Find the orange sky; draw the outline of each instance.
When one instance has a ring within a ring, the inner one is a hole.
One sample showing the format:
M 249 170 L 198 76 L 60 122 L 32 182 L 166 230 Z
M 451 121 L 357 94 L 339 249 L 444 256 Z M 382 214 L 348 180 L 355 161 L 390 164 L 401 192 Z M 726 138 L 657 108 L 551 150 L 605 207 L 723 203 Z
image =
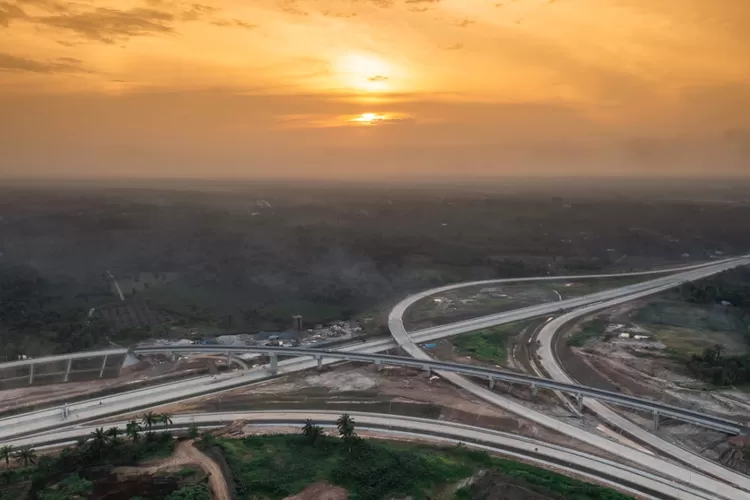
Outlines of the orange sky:
M 202 3 L 165 0 L 0 0 L 0 176 L 347 177 L 603 174 L 750 174 L 750 2 L 742 0 L 220 0 Z

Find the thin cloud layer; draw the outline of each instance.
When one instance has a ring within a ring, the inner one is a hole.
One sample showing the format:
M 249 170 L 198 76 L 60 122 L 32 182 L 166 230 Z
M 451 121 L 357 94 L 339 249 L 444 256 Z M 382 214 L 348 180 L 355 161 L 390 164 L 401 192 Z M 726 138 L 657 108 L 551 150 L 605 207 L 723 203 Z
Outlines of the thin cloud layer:
M 750 4 L 733 0 L 692 1 L 678 0 L 497 0 L 215 0 L 0 0 L 0 100 L 1 174 L 25 171 L 130 171 L 169 175 L 184 166 L 186 175 L 263 175 L 260 165 L 277 175 L 348 176 L 354 163 L 357 177 L 385 171 L 443 174 L 459 167 L 466 175 L 517 172 L 656 173 L 747 172 L 750 117 L 750 37 L 744 21 L 750 17 Z
M 19 57 L 4 53 L 0 53 L 0 71 L 14 71 L 46 74 L 57 73 L 78 73 L 87 71 L 82 65 L 82 61 L 74 58 L 62 57 L 52 61 L 40 61 Z

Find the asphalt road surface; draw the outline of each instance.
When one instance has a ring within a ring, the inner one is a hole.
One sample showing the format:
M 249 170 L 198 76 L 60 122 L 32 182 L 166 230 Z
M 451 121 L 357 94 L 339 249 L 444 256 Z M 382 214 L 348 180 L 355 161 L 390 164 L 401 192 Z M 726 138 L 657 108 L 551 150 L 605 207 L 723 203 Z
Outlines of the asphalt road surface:
M 679 482 L 643 468 L 626 465 L 579 451 L 512 434 L 456 423 L 411 417 L 370 413 L 352 412 L 358 431 L 370 430 L 400 438 L 427 440 L 444 445 L 462 443 L 514 458 L 520 458 L 538 465 L 584 476 L 591 480 L 641 496 L 651 493 L 678 499 L 697 500 L 734 499 L 734 491 L 723 484 L 715 481 L 705 484 L 695 481 L 696 477 L 685 471 Z M 307 418 L 335 432 L 338 412 L 314 410 L 297 410 L 293 411 L 272 411 L 205 413 L 172 416 L 172 428 L 184 428 L 194 423 L 200 426 L 221 426 L 237 420 L 245 420 L 251 426 L 301 427 Z M 19 439 L 9 442 L 14 447 L 31 446 L 38 448 L 51 447 L 75 443 L 78 438 L 89 436 L 98 427 L 125 427 L 126 421 L 111 423 L 89 424 L 46 435 Z

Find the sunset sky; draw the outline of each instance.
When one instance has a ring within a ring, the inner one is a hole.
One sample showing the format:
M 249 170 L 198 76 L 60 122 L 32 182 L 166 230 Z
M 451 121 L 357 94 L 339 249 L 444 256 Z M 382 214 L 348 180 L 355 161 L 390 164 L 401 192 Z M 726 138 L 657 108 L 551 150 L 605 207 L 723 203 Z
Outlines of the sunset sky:
M 750 175 L 750 0 L 219 0 L 196 3 L 167 0 L 0 0 L 0 176 L 377 178 L 514 175 L 678 175 Z

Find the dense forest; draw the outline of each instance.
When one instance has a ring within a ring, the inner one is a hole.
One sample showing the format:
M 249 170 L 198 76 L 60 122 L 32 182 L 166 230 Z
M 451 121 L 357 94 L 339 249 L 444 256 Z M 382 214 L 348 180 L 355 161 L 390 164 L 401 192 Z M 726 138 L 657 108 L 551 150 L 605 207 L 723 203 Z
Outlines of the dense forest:
M 190 328 L 217 333 L 289 328 L 292 314 L 302 314 L 305 324 L 375 315 L 407 293 L 451 282 L 504 277 L 628 270 L 714 258 L 750 249 L 750 236 L 745 229 L 750 207 L 740 203 L 682 201 L 678 196 L 664 202 L 641 195 L 560 195 L 556 185 L 546 190 L 476 190 L 441 188 L 337 186 L 255 186 L 232 189 L 131 189 L 63 187 L 48 188 L 0 187 L 0 333 L 4 357 L 83 349 L 113 342 L 128 343 L 154 334 Z M 120 301 L 113 286 L 116 281 L 126 301 Z M 159 323 L 168 316 L 171 330 Z

